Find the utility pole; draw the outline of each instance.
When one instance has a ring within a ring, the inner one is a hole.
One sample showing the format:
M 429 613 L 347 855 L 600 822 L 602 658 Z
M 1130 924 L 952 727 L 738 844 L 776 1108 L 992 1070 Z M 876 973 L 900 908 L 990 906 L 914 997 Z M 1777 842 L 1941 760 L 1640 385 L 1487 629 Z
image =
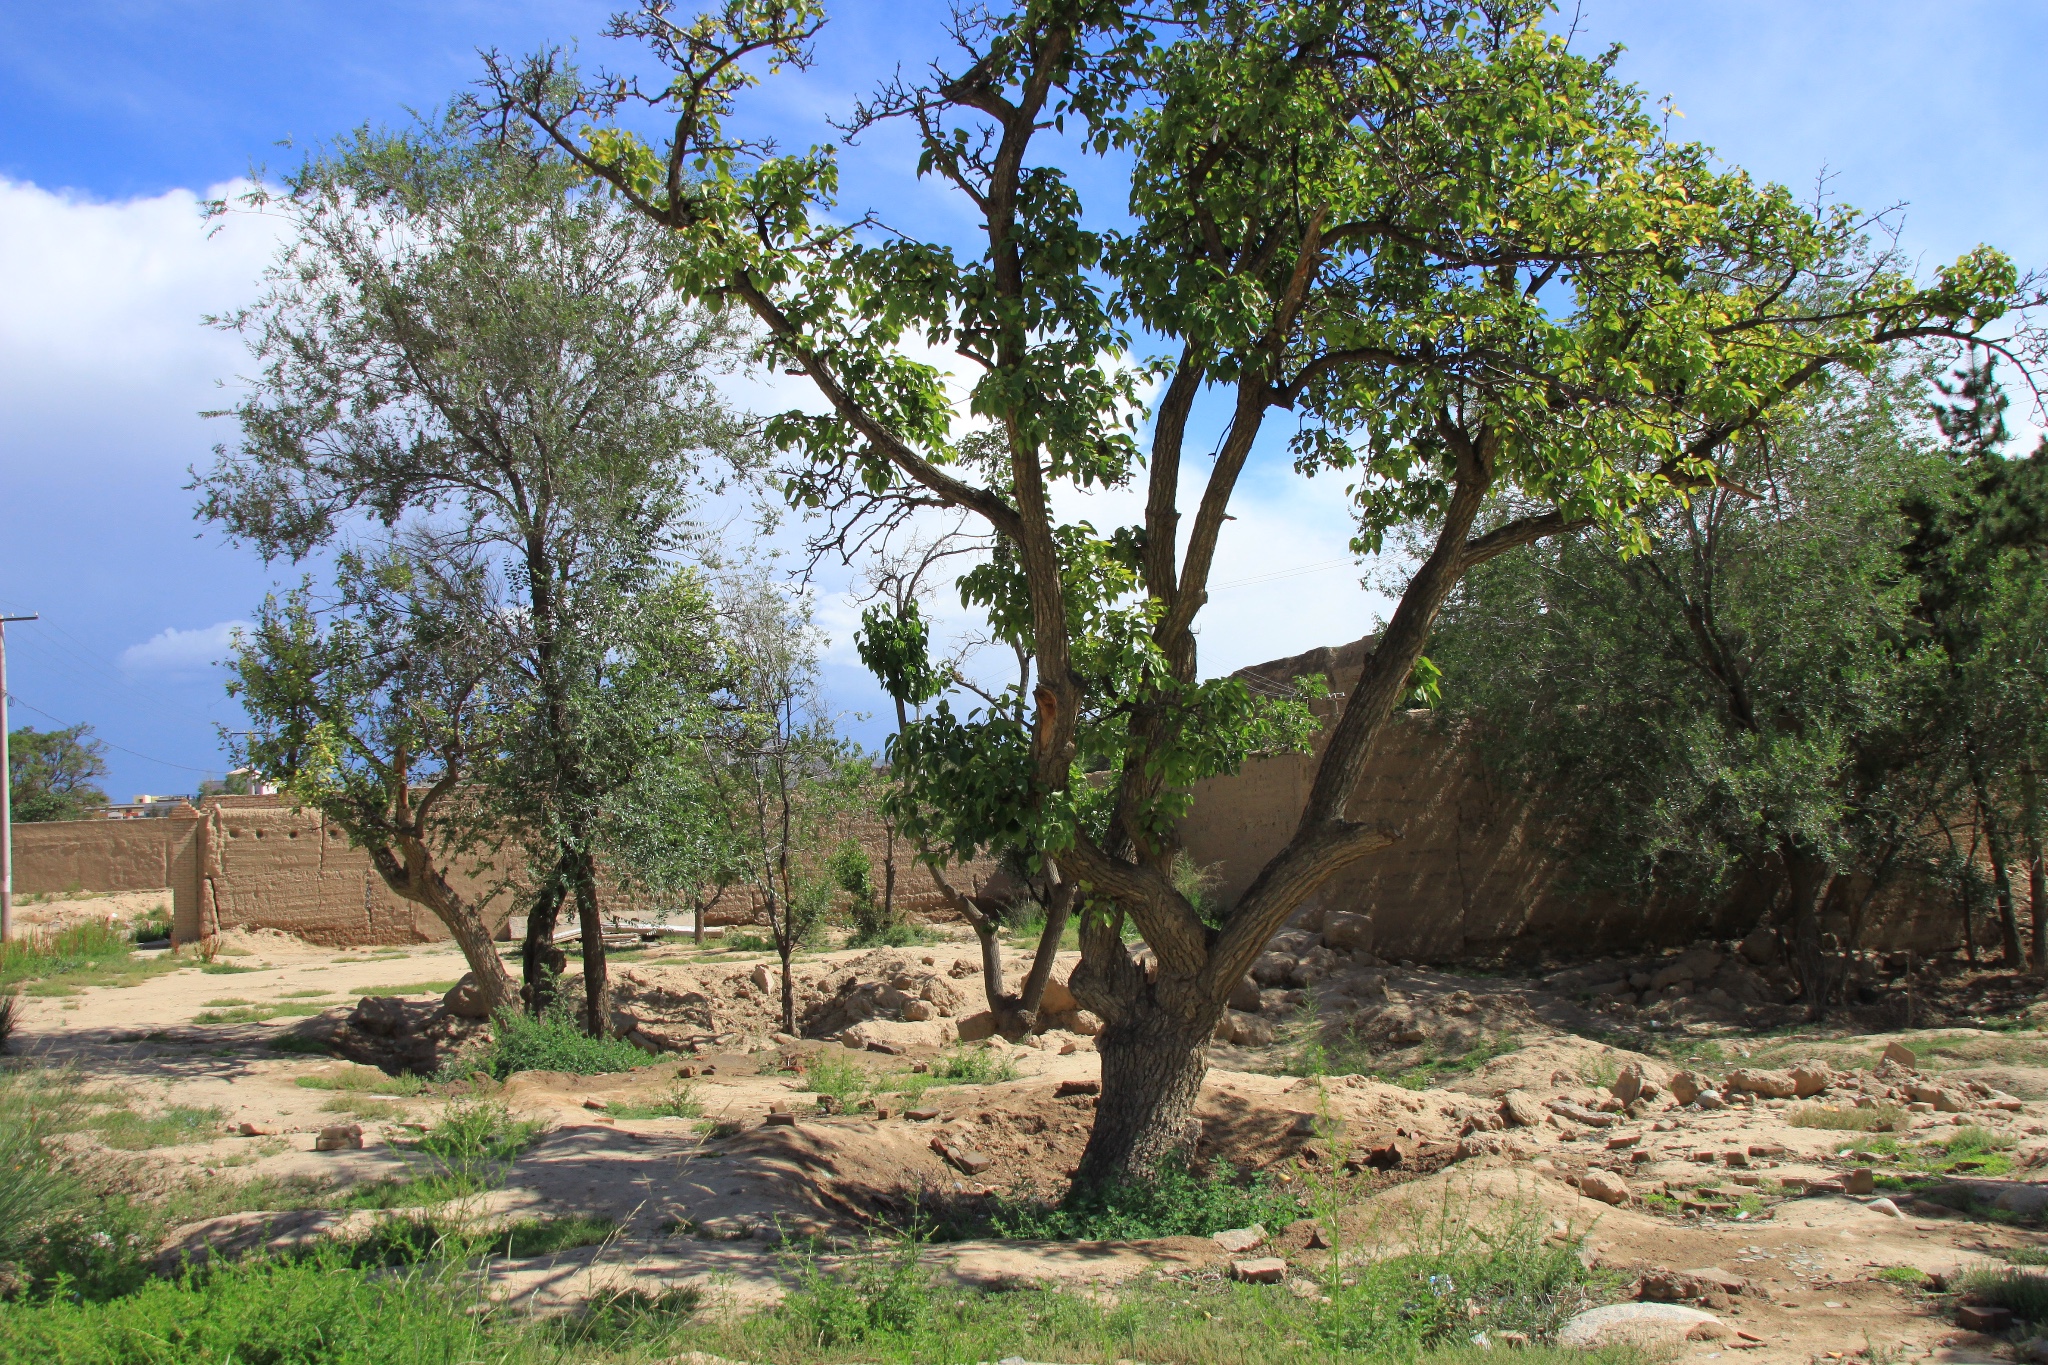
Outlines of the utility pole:
M 5 624 L 10 622 L 33 621 L 39 619 L 39 612 L 25 615 L 0 616 L 0 944 L 12 936 L 11 766 L 5 659 Z

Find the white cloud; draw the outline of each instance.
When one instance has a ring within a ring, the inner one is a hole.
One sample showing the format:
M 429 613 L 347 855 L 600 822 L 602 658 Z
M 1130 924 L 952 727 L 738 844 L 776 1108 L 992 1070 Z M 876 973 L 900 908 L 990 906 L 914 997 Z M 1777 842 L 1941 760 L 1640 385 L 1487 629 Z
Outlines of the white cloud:
M 234 634 L 251 623 L 241 620 L 230 620 L 194 630 L 167 628 L 145 642 L 128 647 L 119 657 L 122 669 L 137 674 L 186 675 L 203 672 L 224 661 L 230 653 Z
M 153 197 L 107 202 L 0 178 L 0 325 L 0 405 L 18 453 L 59 438 L 72 450 L 82 441 L 147 461 L 167 454 L 180 466 L 192 458 L 198 408 L 221 404 L 214 382 L 247 367 L 240 340 L 202 325 L 206 314 L 227 312 L 252 297 L 283 230 L 278 219 L 233 213 L 210 233 L 194 191 L 179 188 Z M 235 182 L 213 188 L 208 197 L 246 188 Z

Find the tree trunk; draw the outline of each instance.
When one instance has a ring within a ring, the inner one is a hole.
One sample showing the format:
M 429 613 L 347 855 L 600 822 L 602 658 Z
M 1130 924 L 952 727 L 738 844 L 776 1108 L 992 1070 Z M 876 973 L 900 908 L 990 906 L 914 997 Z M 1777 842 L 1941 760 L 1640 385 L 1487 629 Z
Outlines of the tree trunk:
M 1163 1160 L 1192 1157 L 1200 1132 L 1193 1115 L 1207 1066 L 1209 1044 L 1221 1008 L 1205 1009 L 1195 1017 L 1174 1017 L 1148 992 L 1140 992 L 1119 1020 L 1106 1024 L 1096 1040 L 1101 1059 L 1101 1090 L 1090 1137 L 1073 1182 L 1076 1189 L 1096 1188 L 1123 1178 L 1150 1174 Z
M 2003 960 L 2007 967 L 2017 971 L 2025 965 L 2003 833 L 1980 767 L 1973 761 L 1972 780 L 1978 821 L 1983 831 L 1988 855 L 1992 867 L 1995 902 L 1999 922 Z
M 537 894 L 529 911 L 521 958 L 523 979 L 529 1012 L 536 1018 L 544 1016 L 554 1003 L 566 957 L 553 944 L 561 906 L 566 894 L 569 865 L 566 855 Z
M 609 1034 L 608 973 L 599 903 L 595 885 L 594 868 L 588 854 L 579 856 L 575 885 L 575 892 L 581 932 L 588 1031 L 592 1037 L 603 1037 Z
M 1802 986 L 1802 1000 L 1810 1022 L 1823 1018 L 1827 1002 L 1826 962 L 1821 930 L 1822 899 L 1832 877 L 1827 861 L 1798 840 L 1789 840 L 1780 848 L 1790 889 L 1787 910 L 1796 967 Z
M 1060 878 L 1048 859 L 1048 871 L 1055 879 L 1045 904 L 1046 922 L 1035 950 L 1033 961 L 1015 1006 L 1023 1030 L 1028 1031 L 1036 1026 L 1036 1017 L 1052 972 L 1074 899 L 1075 889 L 1071 880 Z
M 788 948 L 778 947 L 778 955 L 780 960 L 781 1014 L 783 1032 L 793 1037 L 798 1036 L 794 1008 L 794 987 L 792 967 L 793 944 Z
M 2033 938 L 2032 945 L 2032 966 L 2038 972 L 2048 969 L 2048 865 L 2044 865 L 2037 777 L 2030 761 L 2022 769 L 2022 833 L 2025 844 Z
M 469 971 L 474 974 L 485 1009 L 493 1016 L 512 1006 L 517 993 L 488 929 L 475 908 L 447 882 L 433 864 L 425 845 L 409 839 L 401 839 L 401 853 L 383 845 L 369 848 L 374 867 L 394 894 L 428 909 L 446 927 L 464 955 Z

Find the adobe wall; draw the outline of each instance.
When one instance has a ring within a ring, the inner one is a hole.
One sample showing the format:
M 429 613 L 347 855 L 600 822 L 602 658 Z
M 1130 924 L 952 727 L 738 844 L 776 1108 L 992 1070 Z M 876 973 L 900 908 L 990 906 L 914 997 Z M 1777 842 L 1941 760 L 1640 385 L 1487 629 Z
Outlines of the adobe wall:
M 1539 947 L 1568 956 L 1614 948 L 1664 946 L 1746 934 L 1770 912 L 1774 883 L 1742 888 L 1712 907 L 1661 895 L 1639 902 L 1582 892 L 1558 850 L 1568 842 L 1560 829 L 1545 826 L 1530 801 L 1495 788 L 1475 754 L 1434 727 L 1425 711 L 1395 717 L 1372 755 L 1346 815 L 1352 820 L 1401 831 L 1393 847 L 1362 859 L 1332 879 L 1303 909 L 1362 912 L 1373 924 L 1372 951 L 1387 959 L 1443 960 Z M 1306 802 L 1321 748 L 1315 752 L 1252 760 L 1236 775 L 1205 780 L 1192 789 L 1194 805 L 1179 829 L 1189 858 L 1218 875 L 1217 895 L 1231 904 L 1290 836 Z M 1864 907 L 1858 946 L 1881 950 L 1947 951 L 1958 943 L 1959 923 L 1950 892 L 1903 878 L 1887 886 Z M 1331 681 L 1334 696 L 1319 708 L 1330 721 L 1362 665 L 1367 640 L 1243 670 L 1256 687 L 1319 672 Z M 1847 940 L 1850 918 L 1846 904 L 1830 905 L 1829 928 Z M 1870 888 L 1860 885 L 1842 890 L 1859 901 Z
M 331 946 L 413 943 L 447 938 L 447 931 L 429 911 L 389 892 L 364 851 L 350 846 L 342 831 L 314 813 L 295 811 L 279 797 L 213 797 L 174 816 L 131 820 L 90 820 L 20 824 L 13 829 L 15 887 L 22 893 L 172 889 L 174 935 L 181 943 L 235 928 L 271 928 Z M 946 905 L 926 871 L 911 864 L 908 848 L 898 841 L 898 908 L 928 919 L 946 913 Z M 878 820 L 855 821 L 845 830 L 869 851 L 880 889 L 887 833 Z M 706 921 L 717 924 L 753 922 L 759 911 L 750 897 L 732 892 L 712 907 Z M 492 874 L 472 864 L 457 864 L 449 879 L 464 896 L 481 897 L 491 890 Z M 609 886 L 601 893 L 606 912 L 644 913 L 655 908 Z M 496 925 L 525 908 L 503 891 L 485 906 L 485 922 Z M 973 889 L 994 871 L 991 864 L 970 864 L 955 871 L 962 889 Z

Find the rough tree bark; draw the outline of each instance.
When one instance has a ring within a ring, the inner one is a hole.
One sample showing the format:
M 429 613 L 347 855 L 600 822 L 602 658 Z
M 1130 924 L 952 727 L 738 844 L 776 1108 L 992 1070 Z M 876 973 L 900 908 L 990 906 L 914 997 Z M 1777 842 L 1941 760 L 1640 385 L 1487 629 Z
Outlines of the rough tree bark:
M 419 839 L 401 835 L 388 844 L 372 845 L 367 851 L 383 882 L 398 896 L 428 909 L 450 931 L 477 983 L 481 1001 L 491 1016 L 512 1005 L 517 992 L 477 907 L 455 890 L 434 863 L 430 852 Z

